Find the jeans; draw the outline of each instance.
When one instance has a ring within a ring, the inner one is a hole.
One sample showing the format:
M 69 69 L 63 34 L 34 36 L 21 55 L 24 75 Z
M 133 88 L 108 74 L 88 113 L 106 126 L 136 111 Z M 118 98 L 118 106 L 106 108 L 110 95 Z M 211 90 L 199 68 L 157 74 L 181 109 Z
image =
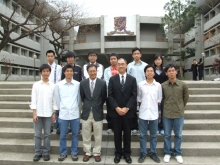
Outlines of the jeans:
M 52 124 L 51 117 L 38 117 L 38 122 L 34 122 L 34 129 L 35 133 L 34 137 L 35 145 L 35 154 L 38 155 L 49 155 L 50 149 L 51 131 L 51 126 Z M 44 136 L 43 149 L 42 147 L 42 128 L 44 131 Z
M 63 120 L 59 118 L 58 121 L 59 121 L 60 131 L 60 155 L 67 155 L 67 147 L 66 140 L 67 142 L 66 138 L 67 134 L 66 135 L 68 128 L 69 123 L 70 125 L 70 127 L 72 132 L 72 136 L 71 151 L 71 155 L 77 155 L 78 153 L 78 136 L 80 120 L 79 118 L 71 120 Z
M 184 116 L 180 117 L 181 118 L 171 119 L 167 118 L 163 116 L 164 132 L 164 154 L 166 155 L 170 155 L 172 154 L 171 147 L 171 136 L 172 128 L 174 131 L 174 135 L 175 133 L 174 140 L 174 155 L 177 156 L 182 155 L 181 145 L 182 141 L 182 131 L 184 123 Z
M 58 119 L 59 117 L 59 110 L 56 110 L 56 129 L 57 131 L 60 130 L 59 125 Z
M 147 141 L 146 139 L 148 127 L 149 124 L 150 136 L 150 155 L 155 154 L 156 154 L 157 138 L 158 121 L 158 119 L 154 120 L 144 120 L 139 118 L 139 123 L 140 139 L 140 151 L 141 155 L 147 155 L 147 146 L 146 148 Z

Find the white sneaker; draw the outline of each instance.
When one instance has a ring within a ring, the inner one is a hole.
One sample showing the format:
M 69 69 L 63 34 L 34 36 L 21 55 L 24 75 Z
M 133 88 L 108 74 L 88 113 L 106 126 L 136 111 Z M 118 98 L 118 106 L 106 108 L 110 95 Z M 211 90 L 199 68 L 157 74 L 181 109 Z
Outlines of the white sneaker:
M 112 133 L 112 129 L 108 129 L 107 132 L 109 134 L 111 134 Z
M 170 161 L 170 157 L 172 156 L 169 155 L 165 155 L 163 160 L 164 160 L 165 163 L 168 163 Z
M 181 155 L 177 156 L 175 156 L 176 159 L 178 163 L 182 164 L 183 163 L 183 159 Z

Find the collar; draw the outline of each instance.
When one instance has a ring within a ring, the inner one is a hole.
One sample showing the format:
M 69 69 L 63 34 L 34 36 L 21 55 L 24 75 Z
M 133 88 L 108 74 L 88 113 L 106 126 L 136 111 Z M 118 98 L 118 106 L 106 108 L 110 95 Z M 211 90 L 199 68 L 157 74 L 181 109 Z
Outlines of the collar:
M 41 78 L 40 83 L 43 84 L 49 84 L 50 85 L 51 84 L 50 81 L 49 81 L 45 83 Z
M 145 84 L 150 85 L 156 85 L 156 83 L 155 78 L 152 83 L 153 84 L 149 84 L 145 79 Z
M 123 76 L 125 77 L 123 78 L 125 78 L 127 74 L 125 71 L 125 74 L 123 75 L 119 73 L 120 79 L 122 75 Z
M 117 69 L 119 68 L 115 67 L 110 66 L 110 69 L 112 69 L 119 70 Z
M 176 80 L 173 84 L 175 84 L 179 86 L 180 86 L 180 81 L 181 80 L 177 79 Z M 168 80 L 167 83 L 168 81 L 168 85 L 172 85 L 172 83 Z
M 134 64 L 135 65 L 142 65 L 143 61 L 142 63 L 141 59 L 139 64 L 134 63 L 136 62 L 134 61 L 133 60 Z
M 56 64 L 54 61 L 52 65 L 51 65 L 48 63 L 49 66 L 54 67 Z
M 97 65 L 95 66 L 99 67 L 99 63 L 95 62 L 94 65 Z M 88 64 L 93 64 L 89 62 Z
M 64 78 L 63 82 L 64 84 L 68 84 L 68 81 L 67 83 L 66 78 Z M 74 84 L 73 78 L 70 83 L 73 84 Z

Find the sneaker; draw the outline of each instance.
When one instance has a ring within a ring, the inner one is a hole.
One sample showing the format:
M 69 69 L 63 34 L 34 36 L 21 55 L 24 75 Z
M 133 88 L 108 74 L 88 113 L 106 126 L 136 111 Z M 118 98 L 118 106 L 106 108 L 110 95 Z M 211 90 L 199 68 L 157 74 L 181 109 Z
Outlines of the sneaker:
M 57 129 L 56 134 L 60 134 L 60 130 L 58 130 Z
M 73 161 L 78 161 L 78 156 L 76 155 L 71 155 Z
M 162 135 L 164 135 L 164 130 L 161 130 L 160 133 Z
M 181 155 L 177 155 L 179 156 L 175 156 L 176 159 L 178 163 L 182 164 L 183 163 L 183 159 Z
M 143 163 L 146 157 L 146 155 L 142 155 L 142 153 L 138 160 L 139 163 Z
M 112 133 L 112 129 L 108 129 L 107 132 L 109 134 L 111 134 Z
M 58 161 L 64 161 L 67 156 L 68 155 L 60 155 L 60 158 L 59 156 Z
M 165 163 L 168 163 L 170 161 L 170 157 L 172 156 L 168 155 L 165 155 L 163 159 Z
M 158 158 L 156 154 L 152 154 L 151 156 L 150 154 L 150 158 L 156 162 L 156 163 L 160 163 L 160 159 Z
M 132 135 L 137 135 L 137 130 L 132 130 Z

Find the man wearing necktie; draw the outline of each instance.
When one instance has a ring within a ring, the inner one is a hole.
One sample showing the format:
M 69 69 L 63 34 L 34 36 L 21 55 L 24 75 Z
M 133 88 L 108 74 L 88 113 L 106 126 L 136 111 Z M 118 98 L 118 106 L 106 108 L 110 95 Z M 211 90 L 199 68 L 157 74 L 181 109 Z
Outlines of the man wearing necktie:
M 111 102 L 111 107 L 108 111 L 109 114 L 112 119 L 112 123 L 114 132 L 114 136 L 115 150 L 116 148 L 114 162 L 119 164 L 122 155 L 127 163 L 132 163 L 132 160 L 130 156 L 131 154 L 131 124 L 134 117 L 135 112 L 136 108 L 137 88 L 136 79 L 126 73 L 127 63 L 126 59 L 120 58 L 118 61 L 118 68 L 119 74 L 116 75 L 111 77 L 109 81 L 108 90 L 108 97 L 110 104 Z M 123 141 L 123 146 L 124 148 L 122 150 L 122 141 Z M 123 136 L 123 140 L 122 140 L 122 136 Z
M 101 145 L 102 139 L 103 117 L 104 117 L 103 110 L 103 105 L 105 101 L 107 96 L 107 92 L 106 85 L 105 81 L 98 78 L 97 77 L 97 66 L 93 64 L 89 64 L 87 67 L 87 71 L 89 75 L 89 78 L 85 79 L 80 82 L 80 91 L 81 99 L 83 103 L 82 114 L 81 118 L 82 120 L 82 127 L 83 149 L 85 153 L 85 154 L 82 161 L 87 162 L 93 154 L 94 157 L 96 162 L 100 162 L 101 160 Z M 91 144 L 92 126 L 93 128 L 95 143 L 95 145 L 93 149 L 93 151 L 91 151 Z

